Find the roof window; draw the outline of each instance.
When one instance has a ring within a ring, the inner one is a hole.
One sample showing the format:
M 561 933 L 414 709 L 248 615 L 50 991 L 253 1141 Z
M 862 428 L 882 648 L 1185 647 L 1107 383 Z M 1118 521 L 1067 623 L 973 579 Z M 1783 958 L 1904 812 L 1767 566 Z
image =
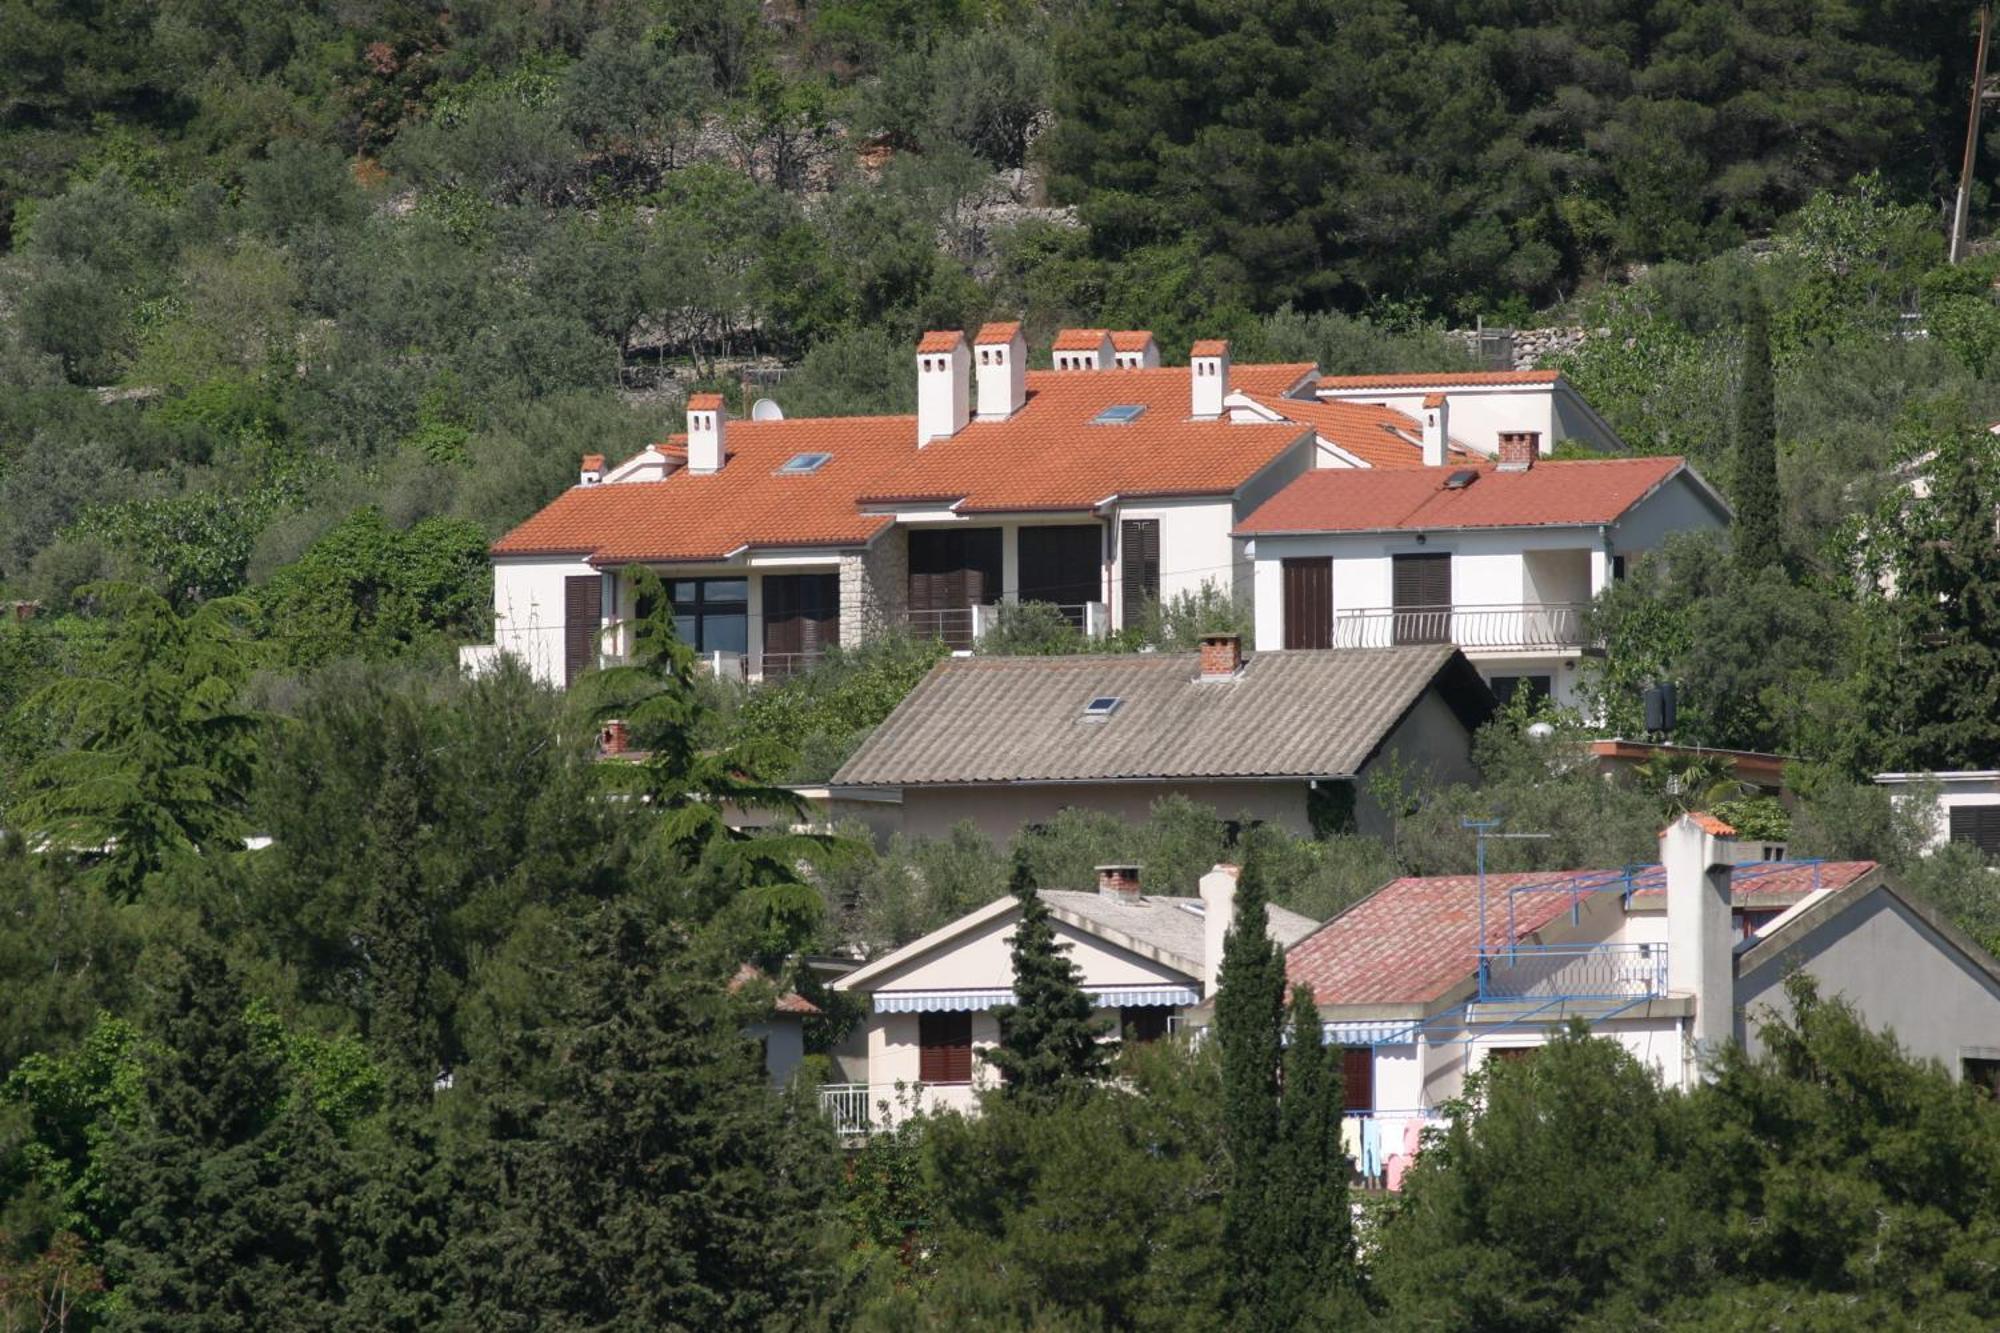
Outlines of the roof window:
M 1107 718 L 1123 703 L 1119 696 L 1097 696 L 1090 700 L 1083 711 L 1086 719 L 1100 719 Z
M 1468 469 L 1461 469 L 1451 474 L 1444 482 L 1444 489 L 1461 490 L 1467 488 L 1477 480 L 1478 474 L 1476 470 Z
M 1104 424 L 1115 425 L 1130 424 L 1138 419 L 1146 409 L 1144 404 L 1117 404 L 1102 409 L 1093 420 L 1092 424 Z
M 830 461 L 832 454 L 825 452 L 805 452 L 793 456 L 777 470 L 778 475 L 800 475 L 814 473 Z

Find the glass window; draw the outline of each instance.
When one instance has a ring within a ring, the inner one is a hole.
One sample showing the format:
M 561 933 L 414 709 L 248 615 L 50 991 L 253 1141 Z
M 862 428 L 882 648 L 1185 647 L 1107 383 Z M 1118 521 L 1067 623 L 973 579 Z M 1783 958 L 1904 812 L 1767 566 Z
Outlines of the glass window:
M 669 585 L 676 631 L 682 639 L 700 652 L 723 652 L 744 653 L 748 652 L 748 582 L 744 578 L 675 580 Z

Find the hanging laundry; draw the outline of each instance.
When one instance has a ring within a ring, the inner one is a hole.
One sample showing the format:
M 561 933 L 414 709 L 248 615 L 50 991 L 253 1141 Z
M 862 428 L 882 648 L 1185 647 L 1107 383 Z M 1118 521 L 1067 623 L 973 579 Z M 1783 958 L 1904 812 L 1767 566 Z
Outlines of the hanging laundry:
M 1378 1178 L 1381 1173 L 1382 1143 L 1380 1122 L 1373 1117 L 1369 1117 L 1362 1121 L 1362 1132 L 1361 1175 L 1372 1181 Z
M 1351 1161 L 1358 1165 L 1362 1157 L 1361 1123 L 1359 1117 L 1348 1116 L 1343 1117 L 1341 1134 L 1343 1150 Z

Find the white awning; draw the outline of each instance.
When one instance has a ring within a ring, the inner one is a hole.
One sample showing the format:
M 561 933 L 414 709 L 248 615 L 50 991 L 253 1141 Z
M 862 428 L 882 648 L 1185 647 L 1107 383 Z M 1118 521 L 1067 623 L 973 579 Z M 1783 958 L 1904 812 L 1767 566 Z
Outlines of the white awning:
M 1412 1020 L 1379 1020 L 1375 1021 L 1333 1022 L 1323 1024 L 1323 1040 L 1329 1044 L 1361 1046 L 1403 1044 L 1415 1043 L 1419 1023 Z
M 1019 1002 L 1011 989 L 969 989 L 928 991 L 881 991 L 874 994 L 874 1011 L 880 1013 L 913 1012 L 961 1012 L 982 1010 Z M 1082 988 L 1098 1008 L 1158 1006 L 1169 1007 L 1192 1005 L 1200 1000 L 1199 992 L 1192 987 L 1168 984 L 1086 986 Z

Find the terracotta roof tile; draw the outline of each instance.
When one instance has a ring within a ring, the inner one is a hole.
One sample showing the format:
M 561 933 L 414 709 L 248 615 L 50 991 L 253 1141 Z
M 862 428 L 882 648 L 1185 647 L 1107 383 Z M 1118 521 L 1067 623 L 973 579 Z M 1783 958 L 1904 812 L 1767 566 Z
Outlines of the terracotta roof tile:
M 1380 389 L 1410 389 L 1440 387 L 1471 387 L 1542 384 L 1554 384 L 1560 377 L 1560 372 L 1551 370 L 1492 372 L 1436 372 L 1365 375 L 1323 376 L 1317 381 L 1319 388 L 1333 390 Z
M 963 501 L 966 511 L 1086 509 L 1113 494 L 1211 494 L 1231 492 L 1302 438 L 1302 426 L 1191 419 L 1187 370 L 1163 368 L 1100 376 L 1030 372 L 1026 405 L 1005 421 L 974 421 L 954 436 L 917 449 L 914 416 L 844 417 L 730 422 L 728 459 L 720 472 L 699 477 L 680 470 L 660 480 L 571 488 L 493 545 L 494 555 L 576 554 L 604 566 L 636 561 L 683 562 L 719 560 L 744 547 L 855 546 L 869 541 L 891 522 L 886 516 L 861 512 L 863 499 Z M 1311 371 L 1306 364 L 1237 367 L 1235 380 L 1249 392 L 1279 395 Z M 1091 419 L 1112 403 L 1145 406 L 1138 420 L 1119 426 L 1091 426 Z M 777 477 L 783 463 L 803 452 L 828 452 L 831 460 L 814 472 Z M 648 447 L 672 458 L 685 452 L 678 438 Z
M 964 342 L 964 336 L 961 330 L 947 330 L 945 331 L 928 331 L 923 334 L 916 348 L 917 353 L 938 353 L 951 351 Z
M 1529 469 L 1509 472 L 1485 465 L 1474 468 L 1453 466 L 1391 470 L 1320 469 L 1301 475 L 1248 517 L 1237 529 L 1243 535 L 1295 532 L 1338 532 L 1575 525 L 1613 522 L 1686 464 L 1680 457 L 1667 457 L 1539 462 Z M 1477 473 L 1472 484 L 1454 489 L 1444 485 L 1450 476 L 1467 471 Z
M 1111 335 L 1105 329 L 1063 329 L 1056 333 L 1056 341 L 1050 344 L 1050 350 L 1058 352 L 1093 352 L 1104 345 L 1104 340 Z
M 1312 427 L 1321 438 L 1359 459 L 1369 468 L 1417 468 L 1423 466 L 1420 423 L 1401 411 L 1377 404 L 1312 400 L 1273 396 L 1258 396 L 1256 402 L 1293 420 Z M 1470 462 L 1483 462 L 1485 457 L 1454 442 L 1449 455 Z
M 1194 356 L 1223 356 L 1228 354 L 1230 347 L 1229 341 L 1224 339 L 1203 339 L 1193 343 L 1190 354 Z
M 1423 406 L 1428 409 L 1434 409 L 1444 406 L 1447 400 L 1447 395 L 1440 393 L 1432 393 L 1426 395 L 1423 400 Z
M 1395 879 L 1335 918 L 1286 954 L 1287 982 L 1310 986 L 1319 1005 L 1429 1004 L 1470 981 L 1479 940 L 1479 882 L 1474 875 Z M 1486 878 L 1486 947 L 1508 943 L 1511 896 L 1513 939 L 1524 942 L 1568 912 L 1575 897 L 1626 891 L 1627 879 L 1622 871 L 1490 873 Z M 1875 868 L 1874 861 L 1813 864 L 1785 863 L 1742 871 L 1734 895 L 1739 903 L 1770 904 L 1821 888 L 1844 889 Z M 1635 902 L 1665 893 L 1659 867 L 1636 870 L 1631 881 Z
M 604 469 L 605 459 L 602 454 L 585 454 L 581 460 L 581 469 L 595 471 Z
M 689 396 L 686 407 L 690 410 L 721 410 L 724 406 L 724 400 L 722 395 L 718 393 L 697 393 Z
M 1005 344 L 1012 341 L 1021 331 L 1021 324 L 1017 321 L 990 322 L 981 326 L 974 339 L 975 345 Z
M 802 1016 L 811 1016 L 821 1014 L 821 1008 L 793 991 L 787 990 L 776 996 L 773 1002 L 773 1011 L 780 1013 Z M 746 963 L 740 968 L 728 985 L 729 992 L 733 994 L 739 991 L 746 985 L 759 982 L 769 983 L 769 976 L 754 965 Z
M 1121 352 L 1140 352 L 1155 341 L 1152 331 L 1142 330 L 1134 331 L 1114 331 L 1110 334 L 1114 350 Z

